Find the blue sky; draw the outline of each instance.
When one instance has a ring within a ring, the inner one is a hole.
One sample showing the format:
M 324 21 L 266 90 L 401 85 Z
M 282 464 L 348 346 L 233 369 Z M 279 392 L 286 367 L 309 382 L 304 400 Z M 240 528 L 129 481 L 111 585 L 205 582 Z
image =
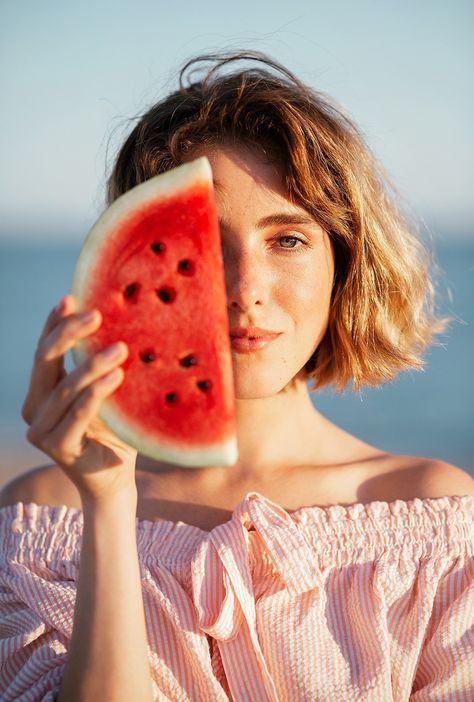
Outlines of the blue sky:
M 39 239 L 82 239 L 103 208 L 107 147 L 110 159 L 127 130 L 127 120 L 176 85 L 174 76 L 184 60 L 199 52 L 230 48 L 259 49 L 278 59 L 309 84 L 334 96 L 356 120 L 412 210 L 425 219 L 438 236 L 473 236 L 474 206 L 472 197 L 474 100 L 473 80 L 474 52 L 472 39 L 474 3 L 466 1 L 409 0 L 393 1 L 346 0 L 289 2 L 241 0 L 237 3 L 173 3 L 156 0 L 78 2 L 5 0 L 2 4 L 0 38 L 2 114 L 0 136 L 1 169 L 0 178 L 0 238 L 18 237 Z

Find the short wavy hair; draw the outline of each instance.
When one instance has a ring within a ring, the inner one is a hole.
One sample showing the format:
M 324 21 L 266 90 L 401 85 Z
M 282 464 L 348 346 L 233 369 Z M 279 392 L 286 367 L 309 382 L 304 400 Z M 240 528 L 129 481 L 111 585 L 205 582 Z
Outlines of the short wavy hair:
M 443 332 L 451 318 L 438 318 L 435 309 L 435 288 L 431 266 L 435 266 L 427 248 L 414 233 L 396 203 L 396 191 L 381 166 L 374 157 L 355 124 L 332 99 L 304 84 L 282 65 L 261 52 L 236 52 L 226 52 L 197 56 L 186 63 L 179 72 L 179 88 L 137 117 L 138 121 L 120 149 L 107 182 L 107 200 L 109 204 L 132 187 L 183 162 L 184 157 L 197 148 L 237 143 L 258 148 L 276 162 L 284 174 L 289 199 L 308 211 L 332 239 L 335 257 L 335 273 L 327 329 L 318 347 L 303 369 L 306 379 L 313 381 L 312 392 L 330 383 L 340 393 L 351 379 L 356 392 L 364 385 L 377 386 L 394 379 L 400 371 L 424 368 L 423 353 L 436 334 Z M 190 67 L 203 62 L 214 63 L 200 80 L 184 82 L 185 73 Z M 229 71 L 229 64 L 242 60 L 255 61 L 257 65 L 244 69 Z

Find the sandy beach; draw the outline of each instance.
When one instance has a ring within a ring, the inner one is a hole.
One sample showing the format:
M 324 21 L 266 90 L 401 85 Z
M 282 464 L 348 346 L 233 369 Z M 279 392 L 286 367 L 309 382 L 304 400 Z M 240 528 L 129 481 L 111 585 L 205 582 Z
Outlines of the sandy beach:
M 3 436 L 1 441 L 0 460 L 0 487 L 2 487 L 8 482 L 14 478 L 37 466 L 49 464 L 52 462 L 50 458 L 40 451 L 28 443 L 26 439 L 18 437 L 8 439 Z

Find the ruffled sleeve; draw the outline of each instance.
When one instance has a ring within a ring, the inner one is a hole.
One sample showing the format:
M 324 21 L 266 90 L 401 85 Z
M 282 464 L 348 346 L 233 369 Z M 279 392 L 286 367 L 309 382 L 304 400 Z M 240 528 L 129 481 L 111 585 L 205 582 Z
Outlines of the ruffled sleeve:
M 58 693 L 66 662 L 68 644 L 71 639 L 82 534 L 82 512 L 65 507 L 53 507 L 43 511 L 36 504 L 18 504 L 0 508 L 0 699 L 4 702 L 54 702 Z
M 409 702 L 466 702 L 474 700 L 474 558 L 473 549 L 474 499 L 465 498 L 463 502 L 465 507 L 465 539 L 466 549 L 459 552 L 455 558 L 448 561 L 437 575 L 437 587 L 433 597 L 429 591 L 425 593 L 430 603 L 431 615 L 425 634 Z M 446 536 L 449 543 L 449 528 L 454 525 L 454 514 L 451 523 L 446 523 Z M 456 498 L 445 498 L 450 501 L 454 510 Z

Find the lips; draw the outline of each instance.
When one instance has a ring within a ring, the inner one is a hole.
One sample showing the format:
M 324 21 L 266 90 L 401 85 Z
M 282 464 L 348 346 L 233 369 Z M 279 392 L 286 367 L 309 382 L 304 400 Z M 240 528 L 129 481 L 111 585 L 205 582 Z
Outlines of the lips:
M 282 333 L 271 331 L 257 327 L 246 327 L 248 328 L 231 329 L 230 335 L 230 339 L 232 351 L 239 353 L 250 353 L 253 351 L 259 351 L 265 348 Z
M 236 327 L 230 330 L 230 334 L 231 338 L 250 339 L 250 340 L 261 339 L 273 339 L 281 333 L 276 331 L 251 326 L 249 327 Z

